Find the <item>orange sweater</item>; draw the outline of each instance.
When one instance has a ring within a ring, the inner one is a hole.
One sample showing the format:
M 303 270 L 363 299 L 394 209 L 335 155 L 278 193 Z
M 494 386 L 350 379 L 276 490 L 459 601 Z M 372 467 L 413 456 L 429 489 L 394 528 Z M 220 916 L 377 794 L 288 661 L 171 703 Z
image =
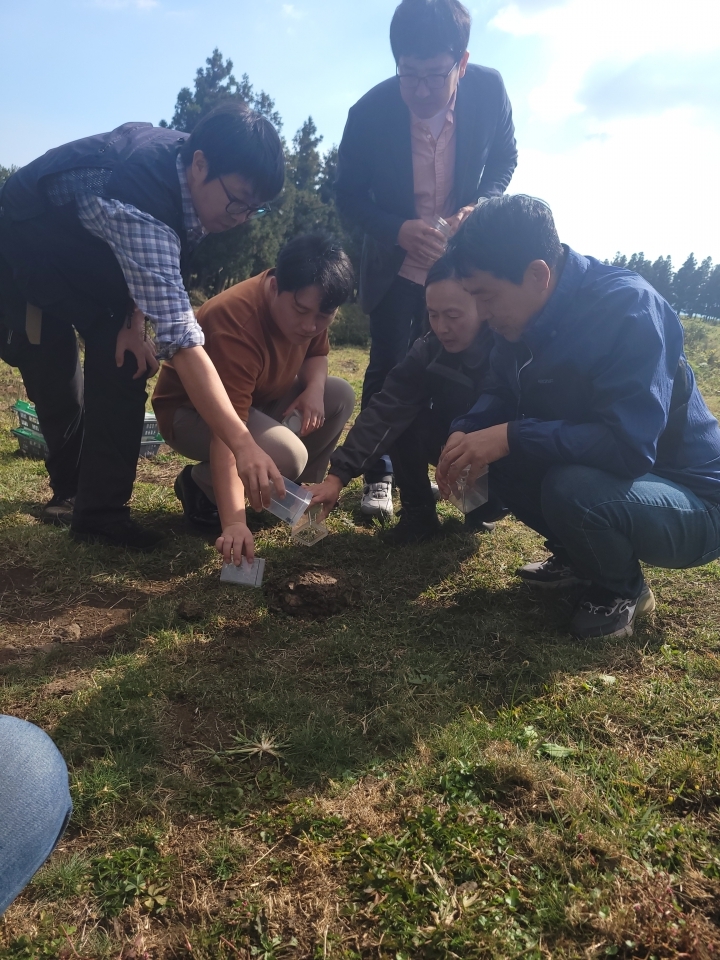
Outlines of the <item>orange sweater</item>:
M 290 344 L 271 319 L 268 299 L 265 292 L 265 280 L 273 271 L 266 272 L 233 286 L 204 303 L 196 315 L 205 335 L 205 349 L 216 368 L 234 407 L 241 419 L 247 421 L 250 406 L 261 407 L 279 399 L 289 391 L 306 358 L 329 355 L 329 341 L 326 330 L 305 345 Z M 167 440 L 172 440 L 174 415 L 178 408 L 192 405 L 171 360 L 163 363 L 152 400 L 160 431 Z

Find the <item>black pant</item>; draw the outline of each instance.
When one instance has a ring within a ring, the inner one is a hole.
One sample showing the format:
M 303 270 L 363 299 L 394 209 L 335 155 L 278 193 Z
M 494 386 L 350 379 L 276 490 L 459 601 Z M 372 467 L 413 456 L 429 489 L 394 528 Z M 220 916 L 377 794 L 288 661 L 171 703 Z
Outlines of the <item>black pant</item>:
M 442 416 L 434 408 L 427 408 L 420 413 L 409 427 L 391 446 L 390 452 L 403 508 L 410 511 L 435 512 L 435 501 L 428 473 L 428 464 L 437 465 L 443 447 L 448 437 L 451 421 Z M 491 475 L 489 497 L 486 503 L 473 512 L 477 519 L 490 521 L 499 519 L 505 512 L 505 506 L 496 495 Z
M 53 492 L 64 497 L 76 496 L 74 516 L 79 520 L 102 520 L 120 517 L 129 513 L 127 503 L 131 496 L 137 468 L 147 395 L 145 378 L 131 379 L 138 368 L 134 356 L 126 352 L 123 368 L 117 368 L 115 361 L 115 343 L 122 319 L 104 312 L 80 331 L 85 343 L 84 388 L 75 329 L 68 322 L 44 312 L 40 345 L 31 345 L 23 333 L 8 330 L 0 324 L 0 357 L 19 369 L 29 397 L 35 404 L 41 428 L 49 449 L 47 467 Z
M 381 391 L 388 373 L 404 359 L 413 343 L 424 331 L 426 312 L 424 287 L 404 278 L 396 277 L 388 292 L 380 303 L 370 314 L 371 349 L 369 361 L 364 380 L 361 405 L 362 410 L 368 405 L 373 395 Z M 367 483 L 378 482 L 394 471 L 389 457 L 383 456 L 366 472 L 365 479 Z

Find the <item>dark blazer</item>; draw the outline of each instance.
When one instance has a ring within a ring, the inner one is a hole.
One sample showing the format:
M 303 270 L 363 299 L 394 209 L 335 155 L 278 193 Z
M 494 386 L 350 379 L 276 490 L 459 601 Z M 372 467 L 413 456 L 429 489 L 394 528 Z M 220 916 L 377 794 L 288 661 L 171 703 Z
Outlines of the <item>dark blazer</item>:
M 350 109 L 339 151 L 338 175 L 336 184 L 338 209 L 347 222 L 365 231 L 360 282 L 361 305 L 366 312 L 373 310 L 386 294 L 405 257 L 405 251 L 397 245 L 397 235 L 404 221 L 416 218 L 409 110 L 401 98 L 398 77 L 393 77 L 374 87 Z M 511 107 L 501 76 L 496 70 L 471 64 L 458 86 L 456 105 L 457 138 L 454 204 L 455 209 L 476 203 L 478 198 L 503 194 L 518 162 Z

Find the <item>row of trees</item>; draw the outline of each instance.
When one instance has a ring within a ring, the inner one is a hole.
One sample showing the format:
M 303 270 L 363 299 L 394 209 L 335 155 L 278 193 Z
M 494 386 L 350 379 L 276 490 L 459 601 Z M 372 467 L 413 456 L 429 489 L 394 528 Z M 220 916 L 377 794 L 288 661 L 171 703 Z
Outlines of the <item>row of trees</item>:
M 644 252 L 634 253 L 628 258 L 618 252 L 610 263 L 614 265 L 633 270 L 649 282 L 675 309 L 678 313 L 720 321 L 720 264 L 714 265 L 710 256 L 699 263 L 692 252 L 676 272 L 673 268 L 671 257 L 660 257 L 653 262 L 645 258 Z

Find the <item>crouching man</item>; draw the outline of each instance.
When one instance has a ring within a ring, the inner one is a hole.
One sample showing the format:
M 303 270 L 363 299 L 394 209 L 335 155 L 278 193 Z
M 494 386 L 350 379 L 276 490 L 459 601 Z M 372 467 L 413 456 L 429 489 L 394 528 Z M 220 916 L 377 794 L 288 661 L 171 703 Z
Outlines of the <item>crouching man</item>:
M 386 541 L 399 546 L 427 541 L 442 533 L 427 465 L 437 463 L 453 420 L 468 410 L 488 384 L 490 353 L 493 337 L 483 320 L 479 319 L 474 299 L 462 288 L 449 257 L 443 257 L 430 267 L 425 286 L 428 317 L 432 332 L 416 341 L 409 354 L 387 376 L 382 391 L 376 394 L 359 416 L 344 443 L 332 456 L 329 474 L 325 481 L 313 490 L 313 504 L 323 503 L 325 515 L 334 507 L 342 489 L 352 478 L 359 476 L 382 448 L 391 450 L 402 507 L 399 523 L 385 535 Z M 466 515 L 466 528 L 472 531 L 486 532 L 492 529 L 492 522 L 504 514 L 504 507 L 491 495 L 489 502 Z
M 205 348 L 240 419 L 245 422 L 255 444 L 271 458 L 282 477 L 316 483 L 324 476 L 331 454 L 356 402 L 351 386 L 341 378 L 328 377 L 329 329 L 338 309 L 352 293 L 354 278 L 349 258 L 336 242 L 319 234 L 296 237 L 281 250 L 275 268 L 234 286 L 203 304 L 197 316 L 205 338 Z M 260 490 L 245 490 L 227 445 L 212 431 L 190 401 L 172 361 L 164 364 L 152 399 L 162 437 L 177 452 L 199 462 L 184 469 L 176 480 L 175 491 L 191 524 L 221 533 L 216 545 L 227 562 L 254 558 L 253 538 L 246 524 L 245 495 L 261 504 Z
M 498 336 L 490 361 L 501 385 L 480 397 L 470 413 L 456 421 L 437 470 L 443 494 L 469 464 L 471 481 L 489 463 L 491 481 L 516 517 L 546 538 L 552 555 L 543 562 L 526 564 L 517 573 L 529 586 L 550 589 L 586 584 L 587 588 L 572 621 L 572 633 L 583 638 L 631 635 L 636 617 L 654 610 L 654 597 L 643 576 L 640 562 L 669 569 L 704 565 L 720 555 L 720 428 L 705 404 L 683 352 L 683 328 L 670 306 L 638 275 L 583 256 L 560 244 L 550 209 L 540 201 L 519 195 L 489 199 L 470 216 L 452 243 L 450 253 L 465 289 L 475 297 L 478 311 Z

